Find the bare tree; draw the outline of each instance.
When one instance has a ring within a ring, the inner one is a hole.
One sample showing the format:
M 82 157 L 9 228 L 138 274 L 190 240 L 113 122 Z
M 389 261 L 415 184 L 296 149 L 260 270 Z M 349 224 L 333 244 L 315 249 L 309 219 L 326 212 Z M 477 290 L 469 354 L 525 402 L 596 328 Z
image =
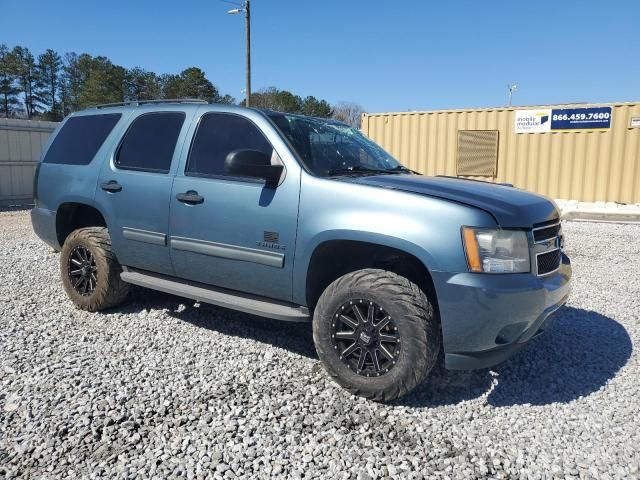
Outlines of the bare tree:
M 362 115 L 364 112 L 364 108 L 358 104 L 350 102 L 340 102 L 333 107 L 333 118 L 343 122 L 356 128 L 360 128 Z

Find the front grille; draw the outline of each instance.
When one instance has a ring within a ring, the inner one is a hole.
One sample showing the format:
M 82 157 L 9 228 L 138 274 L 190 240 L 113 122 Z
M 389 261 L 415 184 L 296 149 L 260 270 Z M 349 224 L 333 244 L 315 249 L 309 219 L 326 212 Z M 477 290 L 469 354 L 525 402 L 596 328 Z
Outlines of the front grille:
M 556 249 L 551 251 L 537 255 L 537 275 L 544 275 L 556 271 L 560 267 L 561 259 L 561 249 Z
M 555 225 L 552 225 L 545 227 L 534 229 L 533 234 L 535 242 L 539 242 L 550 239 L 557 236 L 561 229 L 560 223 Z

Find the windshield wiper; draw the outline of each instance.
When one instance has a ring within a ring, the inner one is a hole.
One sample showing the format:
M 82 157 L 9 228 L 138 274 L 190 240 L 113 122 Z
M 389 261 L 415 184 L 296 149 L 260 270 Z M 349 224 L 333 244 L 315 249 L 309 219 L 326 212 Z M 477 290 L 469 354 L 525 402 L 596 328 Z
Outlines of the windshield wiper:
M 334 176 L 356 174 L 392 174 L 396 172 L 390 169 L 381 169 L 369 168 L 355 165 L 351 167 L 331 170 L 328 172 L 328 176 Z
M 418 175 L 422 175 L 418 172 L 410 169 L 402 165 L 398 165 L 398 166 L 388 169 L 385 171 L 392 172 L 409 172 Z

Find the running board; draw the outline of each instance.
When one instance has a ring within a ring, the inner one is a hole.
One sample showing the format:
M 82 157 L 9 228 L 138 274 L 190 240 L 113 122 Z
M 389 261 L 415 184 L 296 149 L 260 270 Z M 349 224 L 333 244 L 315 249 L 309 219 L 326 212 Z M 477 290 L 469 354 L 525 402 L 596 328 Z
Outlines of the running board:
M 287 321 L 306 322 L 310 320 L 308 309 L 302 306 L 298 307 L 291 304 L 222 288 L 176 279 L 171 277 L 124 267 L 120 277 L 125 282 L 171 294 L 259 316 Z

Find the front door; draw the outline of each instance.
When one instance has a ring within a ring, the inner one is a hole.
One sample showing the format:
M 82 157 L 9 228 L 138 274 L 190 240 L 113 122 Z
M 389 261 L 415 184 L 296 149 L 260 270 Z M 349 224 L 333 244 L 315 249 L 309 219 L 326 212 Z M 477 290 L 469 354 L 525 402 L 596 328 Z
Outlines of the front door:
M 229 152 L 239 149 L 249 149 L 262 151 L 272 156 L 272 162 L 281 162 L 280 157 L 267 137 L 274 134 L 273 126 L 268 133 L 267 121 L 260 127 L 248 118 L 234 113 L 206 112 L 200 118 L 185 166 L 176 175 L 170 202 L 170 246 L 175 274 L 179 277 L 226 288 L 290 302 L 292 289 L 292 271 L 297 225 L 300 173 L 293 168 L 283 173 L 283 179 L 277 188 L 267 188 L 263 181 L 226 175 L 224 161 Z
M 95 200 L 98 207 L 105 215 L 112 243 L 120 264 L 171 275 L 173 271 L 167 242 L 169 207 L 169 198 L 181 148 L 188 129 L 186 112 L 174 110 L 163 112 L 142 113 L 134 118 L 118 147 L 114 150 L 111 160 L 103 166 L 97 186 Z

